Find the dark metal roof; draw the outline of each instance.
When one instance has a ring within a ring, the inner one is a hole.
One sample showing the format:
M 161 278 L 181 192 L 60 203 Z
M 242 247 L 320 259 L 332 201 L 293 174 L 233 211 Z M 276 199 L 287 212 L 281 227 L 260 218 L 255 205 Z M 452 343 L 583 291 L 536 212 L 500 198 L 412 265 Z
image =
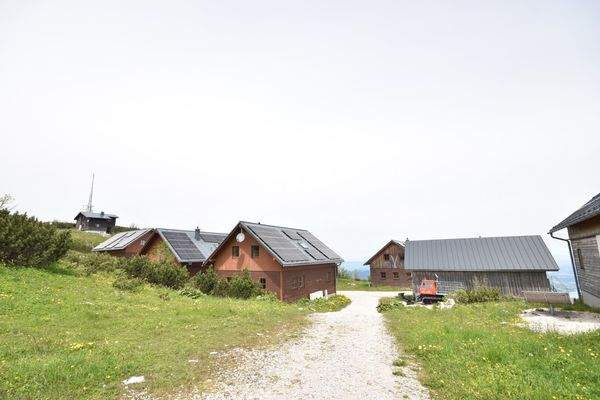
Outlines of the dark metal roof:
M 425 271 L 557 271 L 558 267 L 550 252 L 540 236 L 519 236 L 455 239 L 410 241 L 405 241 L 405 266 L 406 270 Z
M 199 239 L 196 238 L 195 231 L 179 230 L 172 229 L 156 228 L 157 232 L 167 245 L 170 250 L 179 262 L 204 262 L 207 258 L 218 246 L 228 234 L 222 233 L 206 232 L 200 231 Z
M 80 214 L 87 218 L 104 219 L 114 219 L 118 218 L 118 216 L 113 214 L 101 213 L 82 211 L 78 213 L 74 219 L 78 219 L 77 218 Z
M 600 215 L 600 194 L 599 193 L 581 207 L 561 222 L 552 228 L 549 233 L 552 233 L 565 228 L 586 220 L 598 215 Z
M 387 243 L 379 250 L 369 259 L 362 265 L 369 265 L 372 261 L 375 258 L 386 248 L 391 244 L 395 244 L 403 248 L 404 248 L 404 243 L 400 241 L 392 239 Z
M 136 240 L 152 230 L 153 229 L 141 229 L 139 230 L 135 230 L 123 232 L 114 235 L 105 241 L 96 246 L 92 251 L 105 251 L 122 250 L 128 246 Z
M 271 253 L 283 267 L 316 264 L 342 263 L 343 259 L 337 254 L 307 230 L 240 221 L 223 242 L 222 244 L 226 242 L 228 238 L 233 237 L 242 230 L 250 235 Z M 209 259 L 220 250 L 221 245 L 214 250 Z

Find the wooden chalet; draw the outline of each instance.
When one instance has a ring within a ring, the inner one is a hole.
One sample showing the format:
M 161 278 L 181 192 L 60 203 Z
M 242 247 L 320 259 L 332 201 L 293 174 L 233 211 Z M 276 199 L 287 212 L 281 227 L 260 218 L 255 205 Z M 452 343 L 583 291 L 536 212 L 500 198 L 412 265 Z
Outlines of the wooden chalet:
M 118 216 L 113 214 L 107 214 L 103 212 L 98 213 L 87 211 L 80 211 L 74 219 L 76 221 L 75 228 L 82 231 L 89 231 L 110 234 L 115 227 Z
M 295 301 L 302 298 L 308 298 L 311 293 L 328 294 L 336 294 L 336 282 L 337 266 L 344 260 L 307 230 L 245 222 L 241 221 L 235 227 L 211 255 L 205 264 L 213 267 L 219 276 L 230 277 L 241 274 L 245 268 L 250 272 L 252 278 L 264 289 L 275 293 L 280 300 Z
M 370 266 L 370 281 L 373 286 L 383 285 L 403 287 L 407 288 L 411 286 L 411 273 L 404 268 L 405 248 L 402 242 L 395 240 L 391 240 L 378 251 L 367 261 L 363 264 Z

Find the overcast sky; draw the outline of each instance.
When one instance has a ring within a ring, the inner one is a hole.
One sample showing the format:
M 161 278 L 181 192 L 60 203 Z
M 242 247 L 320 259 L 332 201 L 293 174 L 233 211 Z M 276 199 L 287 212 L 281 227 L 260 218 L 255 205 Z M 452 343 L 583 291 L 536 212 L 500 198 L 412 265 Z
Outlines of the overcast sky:
M 533 234 L 544 234 L 555 224 L 600 191 L 600 2 L 594 1 L 436 1 L 106 1 L 0 1 L 0 192 L 14 195 L 18 209 L 48 220 L 71 220 L 87 201 L 92 173 L 96 174 L 94 209 L 118 214 L 120 225 L 229 231 L 239 219 L 309 229 L 348 260 L 364 260 L 391 238 L 414 239 Z M 560 242 L 547 239 L 556 255 L 565 250 Z

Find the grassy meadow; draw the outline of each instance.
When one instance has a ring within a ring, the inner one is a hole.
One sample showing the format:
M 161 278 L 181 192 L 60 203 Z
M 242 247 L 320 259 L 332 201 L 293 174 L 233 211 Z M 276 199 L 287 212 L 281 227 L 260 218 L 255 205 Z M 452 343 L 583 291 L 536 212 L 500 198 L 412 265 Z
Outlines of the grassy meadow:
M 239 300 L 206 296 L 196 299 L 183 296 L 172 290 L 148 285 L 135 292 L 121 291 L 113 287 L 114 275 L 100 273 L 90 276 L 76 276 L 58 264 L 48 269 L 10 268 L 0 265 L 0 399 L 100 399 L 117 398 L 125 391 L 121 381 L 134 375 L 145 375 L 146 384 L 135 385 L 135 389 L 147 388 L 150 392 L 159 394 L 193 386 L 204 387 L 217 360 L 211 352 L 222 352 L 238 346 L 258 346 L 272 344 L 298 331 L 305 323 L 306 312 L 296 306 L 275 301 Z
M 370 281 L 364 280 L 357 280 L 349 278 L 338 277 L 337 282 L 337 290 L 342 291 L 392 291 L 411 290 L 408 288 L 402 288 L 390 286 L 371 286 Z
M 451 309 L 399 308 L 384 312 L 385 319 L 400 348 L 413 357 L 423 368 L 419 379 L 431 390 L 434 399 L 462 400 L 491 399 L 505 400 L 518 399 L 544 400 L 549 399 L 600 399 L 600 331 L 572 336 L 564 336 L 554 333 L 537 334 L 517 325 L 521 321 L 518 315 L 528 305 L 518 301 L 458 305 Z

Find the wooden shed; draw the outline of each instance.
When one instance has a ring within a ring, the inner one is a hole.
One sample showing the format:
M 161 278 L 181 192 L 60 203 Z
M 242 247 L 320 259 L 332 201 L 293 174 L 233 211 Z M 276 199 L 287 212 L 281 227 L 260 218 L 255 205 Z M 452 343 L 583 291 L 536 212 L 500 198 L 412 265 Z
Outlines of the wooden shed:
M 88 231 L 110 234 L 114 228 L 116 224 L 117 215 L 104 213 L 103 211 L 99 213 L 87 211 L 80 211 L 74 219 L 76 222 L 75 226 L 77 230 Z
M 568 234 L 567 242 L 569 243 L 571 259 L 575 269 L 575 277 L 582 299 L 584 303 L 593 307 L 600 307 L 600 194 L 598 194 L 550 230 L 550 235 L 557 239 L 565 240 L 553 235 L 558 231 L 567 228 Z
M 540 236 L 511 236 L 509 237 L 497 237 L 433 240 L 405 241 L 405 269 L 412 272 L 412 285 L 415 290 L 424 278 L 438 278 L 442 285 L 453 290 L 462 289 L 470 289 L 479 284 L 499 289 L 504 295 L 521 296 L 523 291 L 549 291 L 550 287 L 546 272 L 559 270 L 550 252 Z
M 405 250 L 404 244 L 397 240 L 391 240 L 379 250 L 367 261 L 363 264 L 370 266 L 370 281 L 373 286 L 386 285 L 390 286 L 407 287 L 411 287 L 411 273 L 404 268 Z
M 240 221 L 209 258 L 205 265 L 211 265 L 219 276 L 230 277 L 241 274 L 245 268 L 250 272 L 251 276 L 263 289 L 275 293 L 280 300 L 295 301 L 302 298 L 308 298 L 311 293 L 323 293 L 332 294 L 336 292 L 336 284 L 337 266 L 342 262 L 342 258 L 307 230 Z

